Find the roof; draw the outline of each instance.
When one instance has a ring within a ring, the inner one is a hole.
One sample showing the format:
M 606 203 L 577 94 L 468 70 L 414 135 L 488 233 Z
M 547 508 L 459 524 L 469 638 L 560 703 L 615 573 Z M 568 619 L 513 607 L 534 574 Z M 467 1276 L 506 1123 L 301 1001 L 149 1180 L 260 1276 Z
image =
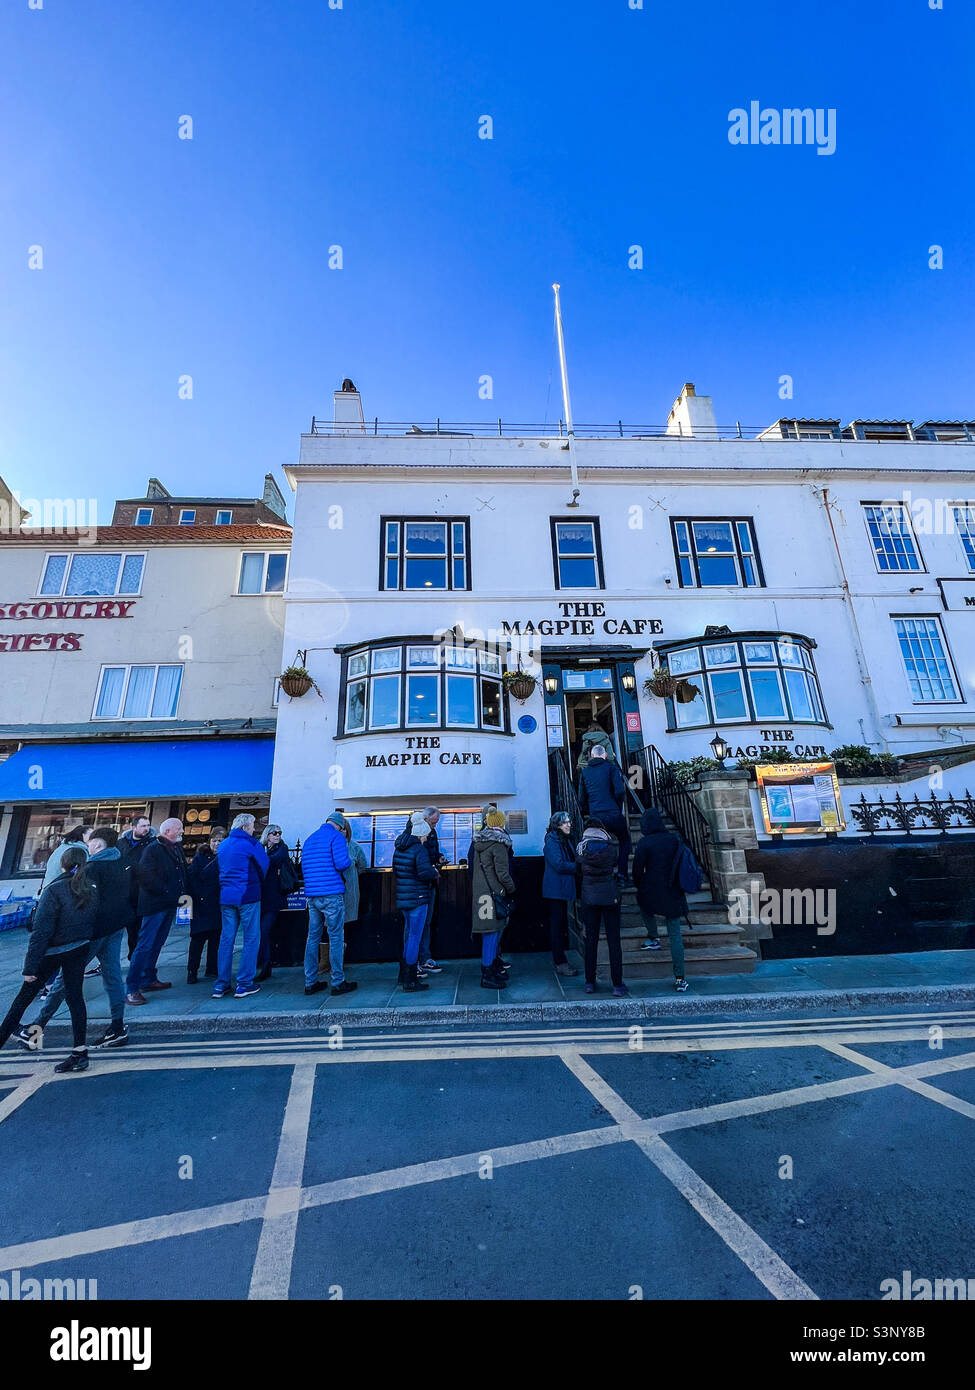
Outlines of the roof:
M 207 723 L 201 720 L 158 720 L 25 724 L 0 724 L 0 748 L 15 743 L 98 741 L 171 739 L 180 737 L 215 738 L 227 734 L 239 739 L 266 737 L 274 734 L 276 723 L 275 717 L 255 717 L 250 718 L 217 719 Z
M 256 522 L 251 524 L 180 526 L 106 526 L 94 528 L 94 540 L 90 530 L 83 528 L 75 530 L 27 529 L 6 533 L 0 541 L 0 545 L 14 543 L 50 547 L 54 545 L 135 545 L 139 547 L 163 544 L 187 544 L 220 543 L 230 545 L 259 541 L 283 545 L 290 544 L 293 529 L 285 523 Z
M 115 499 L 117 504 L 149 506 L 157 505 L 186 505 L 193 504 L 199 506 L 248 506 L 267 505 L 262 497 L 252 498 L 219 497 L 205 496 L 187 497 L 168 495 L 162 496 L 153 494 L 139 497 Z

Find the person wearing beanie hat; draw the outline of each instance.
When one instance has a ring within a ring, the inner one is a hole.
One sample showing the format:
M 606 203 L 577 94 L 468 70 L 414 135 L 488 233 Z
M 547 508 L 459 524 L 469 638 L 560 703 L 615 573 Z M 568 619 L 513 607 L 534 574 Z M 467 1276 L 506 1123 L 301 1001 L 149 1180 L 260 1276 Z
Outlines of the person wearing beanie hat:
M 398 981 L 407 993 L 425 990 L 430 987 L 418 978 L 417 962 L 422 934 L 427 918 L 430 899 L 437 880 L 437 873 L 430 860 L 426 845 L 431 829 L 421 812 L 412 816 L 406 828 L 395 841 L 392 863 L 396 906 L 404 915 L 406 937 Z
M 498 951 L 501 934 L 510 914 L 515 885 L 510 868 L 511 839 L 506 829 L 506 817 L 494 806 L 486 809 L 483 826 L 474 837 L 472 848 L 473 874 L 472 933 L 481 937 L 481 985 L 485 988 L 498 990 L 507 987 L 506 971 L 499 962 Z

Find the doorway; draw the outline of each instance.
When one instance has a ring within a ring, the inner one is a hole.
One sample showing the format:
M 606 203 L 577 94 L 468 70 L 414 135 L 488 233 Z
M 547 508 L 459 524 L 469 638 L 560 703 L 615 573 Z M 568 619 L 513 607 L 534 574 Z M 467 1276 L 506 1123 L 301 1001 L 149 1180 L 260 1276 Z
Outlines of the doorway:
M 599 670 L 563 671 L 563 682 L 566 722 L 566 730 L 571 772 L 574 778 L 582 745 L 582 739 L 587 730 L 597 726 L 607 733 L 619 754 L 619 740 L 615 709 L 613 672 L 611 667 Z

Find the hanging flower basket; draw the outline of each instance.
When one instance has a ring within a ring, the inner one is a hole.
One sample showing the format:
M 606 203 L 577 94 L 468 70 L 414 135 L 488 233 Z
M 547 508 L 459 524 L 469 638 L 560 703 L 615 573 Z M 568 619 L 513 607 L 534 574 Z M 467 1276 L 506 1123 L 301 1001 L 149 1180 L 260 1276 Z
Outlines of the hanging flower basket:
M 315 682 L 305 667 L 288 667 L 279 678 L 282 691 L 291 698 L 300 698 L 315 686 Z
M 644 688 L 647 693 L 662 699 L 673 697 L 683 682 L 681 678 L 671 675 L 665 666 L 661 666 L 653 675 L 645 681 Z
M 521 702 L 527 701 L 535 691 L 538 683 L 535 677 L 525 671 L 507 671 L 503 677 L 503 683 L 509 695 Z
M 677 687 L 674 693 L 674 698 L 681 703 L 690 703 L 701 694 L 699 688 L 686 680 L 687 679 L 683 679 L 678 682 Z

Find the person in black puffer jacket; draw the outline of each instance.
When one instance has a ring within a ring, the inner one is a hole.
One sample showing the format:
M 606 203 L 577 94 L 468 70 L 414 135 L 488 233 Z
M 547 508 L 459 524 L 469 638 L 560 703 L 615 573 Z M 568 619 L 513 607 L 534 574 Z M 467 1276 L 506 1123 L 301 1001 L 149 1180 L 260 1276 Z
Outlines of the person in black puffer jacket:
M 585 961 L 586 993 L 595 993 L 598 947 L 601 923 L 604 928 L 608 947 L 614 996 L 624 996 L 629 993 L 622 979 L 622 953 L 620 937 L 621 912 L 620 903 L 621 892 L 616 873 L 619 850 L 618 843 L 595 817 L 585 817 L 583 835 L 576 850 L 581 872 L 581 911 L 586 930 Z
M 61 859 L 62 872 L 43 892 L 37 906 L 23 969 L 24 983 L 0 1026 L 0 1048 L 19 1025 L 26 1009 L 54 973 L 61 968 L 73 1029 L 73 1052 L 54 1068 L 58 1072 L 81 1071 L 89 1066 L 86 1042 L 87 1017 L 83 991 L 84 972 L 99 905 L 98 893 L 86 871 L 87 851 L 72 845 Z
M 682 843 L 676 835 L 667 830 L 660 812 L 655 808 L 647 808 L 641 818 L 642 836 L 637 845 L 634 855 L 632 872 L 647 938 L 641 950 L 659 950 L 660 943 L 656 921 L 657 914 L 665 918 L 670 943 L 675 985 L 678 992 L 686 992 L 687 984 L 684 977 L 685 957 L 682 936 L 681 919 L 687 915 L 686 898 L 677 881 L 677 869 Z
M 416 992 L 430 987 L 417 979 L 417 962 L 422 934 L 434 888 L 437 881 L 437 872 L 430 860 L 426 845 L 431 829 L 421 813 L 412 816 L 409 826 L 395 841 L 392 865 L 396 892 L 396 907 L 403 912 L 406 926 L 406 945 L 400 966 L 399 983 L 403 985 L 405 992 Z
M 206 951 L 206 977 L 216 979 L 218 975 L 217 959 L 222 925 L 220 906 L 220 882 L 217 848 L 227 837 L 226 828 L 214 825 L 207 844 L 198 848 L 188 870 L 189 889 L 192 899 L 192 909 L 187 967 L 187 984 L 198 984 L 200 967 L 205 947 Z

